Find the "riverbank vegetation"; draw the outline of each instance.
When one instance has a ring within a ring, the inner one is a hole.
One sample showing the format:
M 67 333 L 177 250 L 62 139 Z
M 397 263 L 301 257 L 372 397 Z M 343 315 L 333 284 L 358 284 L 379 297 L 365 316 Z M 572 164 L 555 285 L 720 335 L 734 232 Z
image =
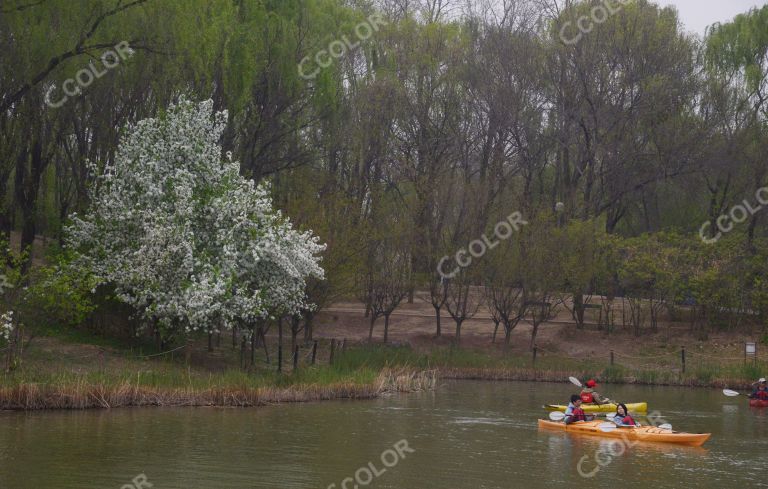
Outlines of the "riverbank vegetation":
M 530 324 L 527 352 L 539 352 L 538 335 L 557 314 L 567 310 L 575 331 L 585 330 L 588 311 L 597 311 L 599 330 L 645 341 L 673 322 L 688 321 L 700 342 L 716 331 L 748 332 L 754 342 L 768 341 L 768 167 L 763 153 L 768 141 L 768 42 L 768 6 L 749 11 L 698 36 L 682 30 L 676 11 L 647 0 L 628 0 L 571 43 L 564 33 L 599 8 L 599 1 L 512 0 L 508 2 L 288 0 L 278 2 L 209 0 L 136 1 L 112 7 L 108 2 L 52 0 L 30 4 L 10 0 L 0 19 L 0 63 L 14 68 L 0 74 L 0 345 L 12 404 L 37 395 L 32 384 L 109 386 L 116 400 L 124 390 L 140 404 L 153 397 L 129 390 L 136 368 L 117 369 L 113 377 L 49 377 L 36 378 L 34 354 L 23 351 L 45 336 L 93 334 L 125 352 L 151 344 L 155 355 L 177 352 L 185 365 L 160 383 L 182 390 L 183 370 L 205 399 L 218 398 L 214 385 L 238 386 L 227 378 L 205 381 L 207 359 L 194 348 L 204 341 L 212 358 L 231 340 L 234 359 L 223 369 L 260 379 L 246 385 L 249 394 L 306 376 L 303 386 L 358 385 L 367 396 L 386 367 L 485 372 L 532 377 L 590 370 L 615 380 L 689 384 L 748 380 L 725 360 L 706 371 L 668 371 L 543 355 L 532 372 L 526 356 L 462 352 L 462 328 L 485 309 L 507 345 L 520 324 Z M 294 377 L 260 375 L 258 351 L 272 364 L 281 349 L 285 358 L 314 346 L 317 313 L 343 297 L 363 303 L 370 343 L 381 323 L 386 344 L 393 312 L 422 296 L 435 312 L 434 346 L 423 360 L 392 348 L 347 348 L 332 367 L 311 367 Z M 340 373 L 345 354 L 362 357 Z M 453 347 L 440 346 L 449 329 Z
M 429 391 L 450 380 L 566 382 L 569 376 L 596 378 L 605 383 L 747 388 L 758 374 L 768 368 L 765 362 L 753 363 L 691 362 L 685 373 L 670 358 L 668 363 L 650 354 L 638 360 L 647 364 L 638 367 L 628 364 L 612 365 L 603 358 L 579 359 L 553 353 L 541 353 L 534 362 L 531 357 L 468 348 L 440 347 L 427 350 L 403 346 L 357 344 L 338 350 L 331 365 L 326 351 L 318 356 L 315 364 L 311 363 L 310 351 L 303 352 L 294 369 L 293 359 L 288 359 L 280 372 L 262 360 L 243 371 L 237 350 L 217 351 L 218 356 L 206 362 L 198 359 L 209 355 L 204 343 L 187 364 L 184 355 L 140 356 L 136 352 L 98 344 L 74 343 L 69 339 L 47 337 L 35 340 L 27 347 L 23 365 L 0 378 L 0 409 L 20 410 L 110 408 L 137 406 L 195 406 L 250 407 L 281 403 L 347 399 L 371 399 L 388 393 Z M 327 350 L 329 343 L 322 341 L 321 350 Z

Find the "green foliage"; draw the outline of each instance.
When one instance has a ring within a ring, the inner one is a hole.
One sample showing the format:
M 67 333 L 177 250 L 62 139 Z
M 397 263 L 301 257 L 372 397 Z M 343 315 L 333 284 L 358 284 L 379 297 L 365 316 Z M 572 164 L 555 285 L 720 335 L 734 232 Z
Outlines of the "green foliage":
M 558 264 L 563 278 L 563 288 L 568 291 L 586 293 L 592 292 L 600 271 L 600 246 L 606 239 L 605 233 L 594 220 L 583 221 L 574 219 L 558 232 L 557 246 L 563 251 Z
M 738 15 L 732 22 L 724 24 L 716 24 L 709 33 L 706 46 L 710 69 L 728 72 L 742 70 L 749 92 L 759 92 L 765 90 L 768 65 L 768 5 L 760 8 L 754 8 L 750 12 Z
M 5 303 L 11 307 L 16 297 L 24 275 L 23 269 L 23 265 L 26 261 L 27 253 L 17 253 L 12 250 L 4 239 L 0 237 L 0 304 Z
M 34 329 L 43 330 L 51 329 L 70 328 L 81 325 L 95 308 L 94 296 L 96 280 L 85 271 L 75 269 L 70 266 L 71 257 L 65 252 L 54 258 L 55 265 L 38 268 L 32 272 L 31 284 L 24 292 L 19 302 L 18 306 L 23 322 Z

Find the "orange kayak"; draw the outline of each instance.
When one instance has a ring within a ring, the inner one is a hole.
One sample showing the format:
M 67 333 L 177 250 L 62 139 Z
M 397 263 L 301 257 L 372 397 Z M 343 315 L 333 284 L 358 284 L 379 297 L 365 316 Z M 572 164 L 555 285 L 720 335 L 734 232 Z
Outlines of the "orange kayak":
M 667 443 L 690 446 L 701 446 L 710 438 L 711 434 L 703 434 L 683 433 L 649 426 L 635 427 L 618 427 L 609 431 L 602 431 L 599 427 L 607 421 L 599 421 L 579 422 L 568 425 L 563 423 L 546 420 L 538 420 L 539 429 L 548 429 L 572 433 L 622 439 L 633 441 Z

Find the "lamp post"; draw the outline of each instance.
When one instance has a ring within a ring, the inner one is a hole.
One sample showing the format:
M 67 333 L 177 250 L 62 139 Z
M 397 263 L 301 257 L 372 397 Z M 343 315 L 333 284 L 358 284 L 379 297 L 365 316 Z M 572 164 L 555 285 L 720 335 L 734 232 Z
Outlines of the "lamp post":
M 564 218 L 565 204 L 562 202 L 557 202 L 554 207 L 554 209 L 557 215 L 557 221 L 558 227 L 562 227 L 564 223 Z

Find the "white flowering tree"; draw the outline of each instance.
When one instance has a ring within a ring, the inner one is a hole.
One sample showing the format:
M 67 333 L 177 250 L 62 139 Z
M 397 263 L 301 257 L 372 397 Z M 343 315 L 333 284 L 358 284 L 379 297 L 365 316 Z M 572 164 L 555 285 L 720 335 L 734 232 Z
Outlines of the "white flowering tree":
M 298 232 L 280 212 L 273 209 L 266 185 L 257 186 L 240 175 L 238 163 L 228 154 L 223 158 L 219 142 L 227 117 L 226 112 L 214 113 L 211 100 L 196 104 L 182 100 L 161 117 L 144 120 L 128 128 L 120 143 L 114 164 L 99 172 L 91 191 L 92 206 L 85 216 L 75 216 L 66 231 L 68 246 L 76 252 L 78 265 L 87 267 L 101 283 L 114 286 L 118 298 L 134 307 L 143 317 L 158 324 L 165 335 L 217 330 L 219 326 L 281 314 L 294 314 L 311 305 L 305 303 L 305 282 L 308 277 L 324 278 L 319 255 L 324 248 L 310 232 Z

